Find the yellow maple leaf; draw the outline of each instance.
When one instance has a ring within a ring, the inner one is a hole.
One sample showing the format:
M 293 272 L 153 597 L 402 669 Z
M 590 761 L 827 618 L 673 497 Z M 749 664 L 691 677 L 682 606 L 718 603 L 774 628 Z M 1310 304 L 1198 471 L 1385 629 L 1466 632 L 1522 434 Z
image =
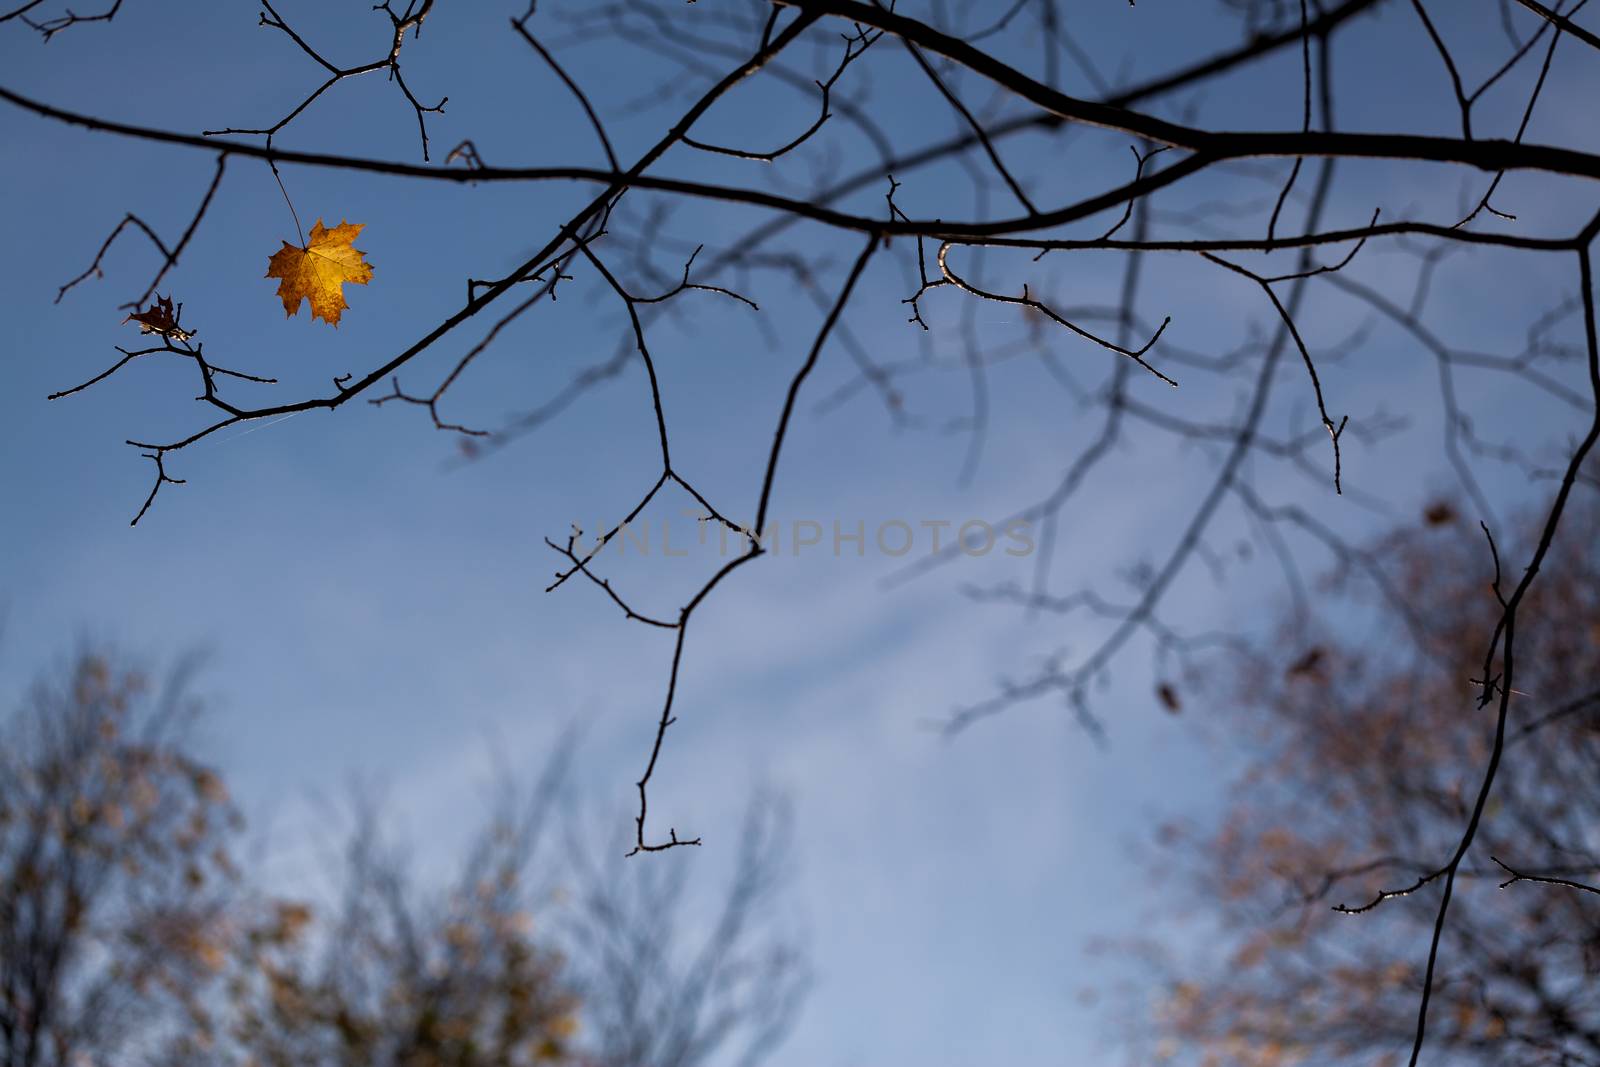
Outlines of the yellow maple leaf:
M 334 229 L 327 229 L 320 218 L 311 230 L 309 243 L 303 249 L 285 241 L 281 250 L 271 256 L 266 277 L 281 279 L 278 293 L 289 316 L 296 315 L 302 299 L 309 299 L 312 318 L 321 317 L 331 325 L 337 326 L 343 309 L 349 306 L 344 297 L 342 284 L 367 284 L 374 272 L 362 253 L 351 244 L 364 226 L 343 221 Z

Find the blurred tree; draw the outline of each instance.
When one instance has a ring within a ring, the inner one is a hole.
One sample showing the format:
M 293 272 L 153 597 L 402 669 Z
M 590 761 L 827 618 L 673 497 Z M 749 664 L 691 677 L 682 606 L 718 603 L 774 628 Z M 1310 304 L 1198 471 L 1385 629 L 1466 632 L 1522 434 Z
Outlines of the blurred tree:
M 789 842 L 784 809 L 768 797 L 753 803 L 721 908 L 693 956 L 683 949 L 685 869 L 626 871 L 576 850 L 546 859 L 539 851 L 548 824 L 575 811 L 562 783 L 573 747 L 560 745 L 530 797 L 508 789 L 440 892 L 414 873 L 408 858 L 417 850 L 386 839 L 374 806 L 364 805 L 344 844 L 338 898 L 328 905 L 276 896 L 248 884 L 231 860 L 243 825 L 218 774 L 188 753 L 186 730 L 199 706 L 185 697 L 185 671 L 156 696 L 139 672 L 117 668 L 105 653 L 85 651 L 58 684 L 39 683 L 6 726 L 0 754 L 0 1067 L 77 1067 L 147 1063 L 273 1067 L 523 1067 L 552 1062 L 607 1067 L 696 1067 L 743 1038 L 739 1062 L 753 1064 L 769 1053 L 794 1019 L 805 987 L 800 952 L 769 924 Z M 557 885 L 574 906 L 558 904 Z
M 770 1053 L 792 1024 L 806 986 L 800 951 L 775 927 L 775 898 L 786 872 L 789 827 L 784 806 L 762 795 L 751 805 L 727 890 L 703 937 L 693 944 L 684 931 L 698 926 L 684 907 L 689 867 L 641 868 L 625 863 L 625 841 L 617 838 L 608 860 L 595 860 L 584 843 L 588 838 L 561 786 L 571 749 L 559 748 L 529 799 L 507 786 L 494 816 L 473 841 L 448 891 L 431 894 L 407 863 L 411 850 L 386 844 L 371 805 L 366 805 L 346 845 L 339 903 L 321 923 L 310 904 L 266 900 L 240 941 L 230 988 L 234 1037 L 249 1063 L 269 1067 L 350 1067 L 378 1063 L 409 1067 L 515 1067 L 557 1061 L 596 1067 L 699 1067 L 730 1048 L 741 1064 L 757 1064 Z M 570 826 L 563 856 L 541 855 L 543 831 L 563 811 Z M 536 912 L 544 935 L 533 939 Z
M 211 1044 L 217 1033 L 202 992 L 225 964 L 221 902 L 235 873 L 227 848 L 238 820 L 217 774 L 187 754 L 182 741 L 195 707 L 185 696 L 183 671 L 158 695 L 137 671 L 118 668 L 103 654 L 85 650 L 54 684 L 39 683 L 5 725 L 0 748 L 0 1066 L 47 1067 L 126 1061 L 133 1051 L 149 1052 L 181 1032 L 197 1047 Z
M 602 1067 L 688 1067 L 713 1061 L 749 1065 L 762 1061 L 786 1035 L 808 990 L 809 970 L 797 945 L 778 926 L 777 896 L 788 877 L 791 818 L 787 805 L 775 795 L 758 794 L 747 809 L 727 888 L 713 914 L 701 924 L 690 921 L 687 905 L 692 905 L 688 864 L 638 866 L 627 862 L 625 842 L 618 836 L 599 861 L 593 856 L 592 835 L 572 834 L 568 848 L 577 875 L 576 906 L 567 927 L 594 1059 Z M 704 930 L 696 939 L 685 932 Z
M 1220 920 L 1222 935 L 1199 965 L 1178 965 L 1158 1017 L 1166 1054 L 1177 1062 L 1246 1065 L 1399 1063 L 1413 1040 L 1426 946 L 1434 933 L 1444 865 L 1457 842 L 1494 739 L 1495 709 L 1480 707 L 1482 638 L 1501 614 L 1495 565 L 1481 530 L 1442 502 L 1427 509 L 1422 522 L 1345 556 L 1326 589 L 1330 601 L 1317 624 L 1292 619 L 1277 639 L 1239 654 L 1237 669 L 1195 679 L 1226 734 L 1244 741 L 1249 754 L 1220 819 L 1195 826 L 1162 828 L 1206 918 Z M 1600 901 L 1600 601 L 1600 506 L 1576 508 L 1545 560 L 1546 577 L 1525 602 L 1504 762 L 1473 846 L 1462 865 L 1432 987 L 1432 1062 L 1459 1064 L 1600 1064 Z
M 339 902 L 322 918 L 308 903 L 272 900 L 261 903 L 239 939 L 228 987 L 232 1035 L 247 1063 L 270 1067 L 392 1064 L 401 1067 L 509 1066 L 568 1060 L 568 1040 L 576 1029 L 577 999 L 568 991 L 560 955 L 532 938 L 533 922 L 525 869 L 537 839 L 537 821 L 495 818 L 475 842 L 449 890 L 431 895 L 411 876 L 405 849 L 386 845 L 371 809 L 366 809 L 347 843 Z

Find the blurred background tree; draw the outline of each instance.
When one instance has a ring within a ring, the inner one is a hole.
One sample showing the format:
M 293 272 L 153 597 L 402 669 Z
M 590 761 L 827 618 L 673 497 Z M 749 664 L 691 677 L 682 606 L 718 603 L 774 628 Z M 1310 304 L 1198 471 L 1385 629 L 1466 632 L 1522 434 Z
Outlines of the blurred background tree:
M 577 878 L 576 906 L 566 928 L 595 1062 L 606 1067 L 686 1067 L 711 1061 L 750 1066 L 766 1058 L 787 1035 L 809 987 L 810 968 L 795 941 L 783 932 L 781 898 L 791 874 L 792 813 L 784 797 L 762 791 L 749 802 L 731 862 L 733 872 L 708 928 L 698 932 L 686 919 L 693 888 L 688 864 L 636 864 L 625 858 L 630 845 L 622 819 L 607 820 L 616 831 L 598 855 L 593 842 L 607 839 L 599 832 L 570 834 L 567 847 Z
M 541 847 L 552 823 L 580 821 L 564 780 L 573 745 L 560 745 L 528 796 L 508 786 L 442 889 L 411 868 L 414 846 L 387 836 L 376 804 L 362 803 L 342 846 L 334 900 L 290 899 L 256 885 L 236 865 L 245 826 L 219 775 L 190 752 L 190 728 L 201 706 L 187 695 L 190 670 L 179 670 L 160 692 L 106 651 L 81 651 L 58 679 L 41 681 L 7 723 L 0 758 L 0 1067 L 82 1067 L 89 1064 L 247 1064 L 253 1067 L 511 1067 L 549 1063 L 694 1067 L 727 1050 L 747 1065 L 761 1061 L 792 1024 L 807 986 L 803 955 L 775 919 L 790 847 L 787 809 L 765 794 L 751 804 L 717 922 L 696 941 L 679 927 L 688 868 L 654 869 L 620 865 L 625 843 L 618 839 L 612 860 L 597 860 L 574 827 L 561 850 Z
M 226 962 L 221 936 L 234 870 L 229 851 L 238 822 L 218 774 L 189 755 L 183 742 L 196 707 L 185 695 L 185 670 L 158 693 L 139 671 L 117 666 L 103 653 L 86 649 L 56 678 L 39 682 L 5 724 L 0 749 L 0 1063 L 7 1067 L 43 1067 L 116 1062 L 156 1049 L 179 1030 L 195 1044 L 209 1044 L 217 1034 L 202 993 Z
M 479 835 L 449 888 L 429 893 L 408 868 L 410 850 L 385 840 L 376 812 L 367 807 L 345 845 L 338 902 L 320 911 L 303 901 L 264 900 L 241 927 L 227 989 L 232 1036 L 247 1063 L 266 1065 L 515 1065 L 568 1060 L 578 1004 L 566 985 L 561 956 L 535 936 L 525 869 L 536 841 L 533 822 L 495 817 Z
M 1427 947 L 1437 916 L 1441 866 L 1458 839 L 1494 736 L 1493 708 L 1480 708 L 1481 639 L 1501 613 L 1490 549 L 1480 528 L 1444 501 L 1427 508 L 1421 522 L 1346 554 L 1323 585 L 1317 621 L 1291 614 L 1276 641 L 1250 646 L 1189 680 L 1211 722 L 1247 755 L 1218 820 L 1166 824 L 1161 833 L 1195 916 L 1208 926 L 1204 960 L 1182 963 L 1156 950 L 1168 982 L 1156 1016 L 1163 1057 L 1188 1064 L 1397 1064 L 1413 1033 Z M 1463 864 L 1434 982 L 1430 1039 L 1451 1064 L 1600 1064 L 1600 997 L 1591 978 L 1600 968 L 1600 776 L 1600 518 L 1592 498 L 1559 533 L 1525 610 L 1505 761 L 1476 843 Z

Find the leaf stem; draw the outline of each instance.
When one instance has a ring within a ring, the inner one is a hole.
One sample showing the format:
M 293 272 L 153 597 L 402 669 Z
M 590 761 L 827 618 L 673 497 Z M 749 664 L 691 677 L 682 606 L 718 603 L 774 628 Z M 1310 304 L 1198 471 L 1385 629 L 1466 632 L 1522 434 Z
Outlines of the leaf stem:
M 266 157 L 269 166 L 290 211 L 300 240 L 300 247 L 304 250 L 309 250 L 303 229 L 296 210 L 288 194 L 275 160 L 271 154 L 272 142 L 272 136 L 268 134 L 266 147 L 268 153 Z

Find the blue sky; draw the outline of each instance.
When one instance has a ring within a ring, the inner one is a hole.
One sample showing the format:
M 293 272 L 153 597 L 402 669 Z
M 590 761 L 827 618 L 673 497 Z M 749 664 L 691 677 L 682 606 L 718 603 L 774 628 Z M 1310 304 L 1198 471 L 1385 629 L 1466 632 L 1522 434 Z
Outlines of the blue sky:
M 311 794 L 358 776 L 386 783 L 393 823 L 443 864 L 460 825 L 479 814 L 495 763 L 533 769 L 569 723 L 585 730 L 578 779 L 587 803 L 624 821 L 651 737 L 671 644 L 578 583 L 543 594 L 556 560 L 541 539 L 627 509 L 658 473 L 644 376 L 635 364 L 534 434 L 468 465 L 419 409 L 359 405 L 227 430 L 168 461 L 176 477 L 138 528 L 127 527 L 152 473 L 123 439 L 178 437 L 201 424 L 188 369 L 147 361 L 80 395 L 47 404 L 44 396 L 96 373 L 135 335 L 115 306 L 141 292 L 156 261 L 150 248 L 124 237 L 96 279 L 51 302 L 127 210 L 175 235 L 211 177 L 210 155 L 71 129 L 0 110 L 3 346 L 0 450 L 6 457 L 0 539 L 6 692 L 86 632 L 152 657 L 209 649 L 204 688 L 219 698 L 202 739 L 291 873 Z M 924 727 L 1056 651 L 1090 648 L 1105 624 L 1087 616 L 1033 619 L 962 597 L 962 584 L 1027 579 L 1031 561 L 965 560 L 887 590 L 896 560 L 817 553 L 763 558 L 726 582 L 695 618 L 676 725 L 652 791 L 653 826 L 704 835 L 707 847 L 636 860 L 714 866 L 750 787 L 771 782 L 794 795 L 800 872 L 789 900 L 807 933 L 819 983 L 777 1065 L 1096 1063 L 1119 1036 L 1096 990 L 1119 970 L 1084 946 L 1138 931 L 1172 901 L 1131 853 L 1159 814 L 1204 812 L 1238 754 L 1158 707 L 1148 646 L 1133 643 L 1093 699 L 1110 741 L 1096 748 L 1056 702 L 1023 706 L 945 743 Z M 329 377 L 378 365 L 459 307 L 466 276 L 491 277 L 525 259 L 589 194 L 572 185 L 462 187 L 285 166 L 284 179 L 304 221 L 358 221 L 374 274 L 336 329 L 281 313 L 264 262 L 295 231 L 270 172 L 256 160 L 232 159 L 208 218 L 168 283 L 217 362 L 283 380 L 251 398 L 326 391 Z M 991 424 L 975 479 L 959 483 L 968 439 L 940 428 L 972 407 L 967 374 L 936 370 L 907 380 L 907 403 L 930 427 L 898 431 L 867 391 L 822 414 L 814 403 L 852 378 L 846 353 L 832 345 L 806 392 L 780 468 L 774 516 L 824 522 L 995 519 L 1045 494 L 1098 424 L 1031 358 L 991 371 Z M 244 4 L 135 4 L 111 24 L 78 26 L 46 45 L 16 23 L 0 27 L 0 84 L 63 108 L 180 131 L 269 123 L 314 86 L 318 70 Z M 762 316 L 714 294 L 686 293 L 679 318 L 651 326 L 677 465 L 721 507 L 750 514 L 783 390 L 818 321 L 812 304 L 770 274 L 747 287 Z M 571 102 L 505 25 L 521 4 L 443 5 L 405 52 L 406 79 L 424 101 L 450 96 L 430 125 L 436 158 L 465 137 L 493 164 L 600 164 L 593 138 Z M 1121 446 L 1112 466 L 1061 519 L 1053 586 L 1127 596 L 1118 569 L 1162 553 L 1211 469 L 1207 454 L 1148 434 Z M 1345 478 L 1406 516 L 1452 484 L 1440 454 L 1436 369 L 1412 338 L 1375 319 L 1362 344 L 1326 374 L 1336 413 L 1406 415 L 1411 427 L 1375 449 L 1347 448 Z M 590 275 L 512 327 L 447 401 L 446 414 L 489 427 L 531 408 L 613 350 L 625 321 Z M 1453 106 L 1417 23 L 1395 4 L 1337 39 L 1340 126 L 1371 130 L 1452 130 Z M 1517 348 L 1530 318 L 1572 287 L 1570 263 L 1469 253 L 1442 266 L 1429 315 L 1463 348 Z M 1219 4 L 1096 4 L 1076 29 L 1107 77 L 1130 83 L 1228 45 L 1239 29 Z M 538 17 L 632 159 L 697 87 L 647 52 L 572 40 L 549 0 Z M 1186 348 L 1217 351 L 1272 325 L 1259 293 L 1187 260 L 1152 260 L 1139 310 Z M 278 139 L 282 147 L 415 161 L 414 116 L 377 74 L 336 86 Z M 880 256 L 845 322 L 875 358 L 959 360 L 960 303 L 948 292 L 929 299 L 930 338 L 905 322 L 905 275 Z M 1329 224 L 1453 211 L 1459 178 L 1434 167 L 1344 166 Z M 1002 151 L 1049 203 L 1127 176 L 1123 138 L 1076 135 L 1010 140 Z M 1292 54 L 1260 63 L 1181 98 L 1223 127 L 1297 127 L 1299 64 Z M 898 51 L 883 45 L 850 71 L 898 146 L 949 135 L 957 126 Z M 1282 591 L 1261 551 L 1218 583 L 1198 565 L 1175 589 L 1170 617 L 1193 627 L 1262 625 Z M 811 121 L 815 100 L 758 78 L 706 118 L 706 140 L 766 143 Z M 1479 375 L 1461 383 L 1479 425 L 1538 449 L 1572 418 L 1560 406 Z M 384 21 L 364 4 L 283 3 L 279 10 L 338 62 L 362 62 L 380 52 Z M 1570 48 L 1559 59 L 1528 139 L 1587 146 L 1592 74 Z M 1583 187 L 1514 175 L 1499 195 L 1532 231 L 1558 227 L 1593 200 Z M 675 151 L 660 172 L 729 182 L 806 181 L 828 158 L 819 147 L 777 168 Z M 715 559 L 617 560 L 642 606 L 670 614 Z M 1299 475 L 1263 468 L 1258 481 L 1355 534 L 1384 520 Z M 971 188 L 950 165 L 909 175 L 897 201 L 913 215 L 971 215 Z M 1494 2 L 1475 0 L 1449 12 L 1445 31 L 1480 77 L 1503 46 Z M 1067 305 L 1111 302 L 1121 260 L 1054 257 L 1049 283 Z M 668 228 L 679 241 L 730 239 L 764 217 L 751 210 L 692 204 Z M 1156 202 L 1165 208 L 1274 195 L 1271 184 L 1235 175 L 1188 182 Z M 1353 302 L 1323 298 L 1300 324 L 1314 345 L 1332 345 L 1373 317 Z M 1233 386 L 1172 391 L 1152 380 L 1141 397 L 1172 412 L 1233 410 Z M 427 389 L 487 326 L 476 320 L 402 374 L 408 389 Z M 1416 260 L 1377 246 L 1362 253 L 1354 276 L 1389 293 L 1407 285 Z M 1517 76 L 1484 103 L 1480 128 L 1507 133 L 1529 81 Z M 1303 380 L 1284 375 L 1270 425 L 1303 428 L 1312 416 Z M 1112 357 L 1061 335 L 1052 350 L 1094 382 Z M 1529 497 L 1520 477 L 1489 464 L 1482 478 L 1503 514 Z M 856 240 L 802 227 L 796 246 L 853 258 Z M 867 147 L 837 119 L 827 131 L 854 171 Z M 725 20 L 735 0 L 703 0 L 675 18 Z M 965 98 L 979 111 L 1015 107 L 969 78 Z M 1016 326 L 1003 309 L 977 316 L 987 339 Z M 687 535 L 681 492 L 654 514 Z M 800 50 L 793 67 L 824 71 L 833 52 Z M 999 46 L 1031 70 L 1030 35 Z M 850 201 L 860 211 L 882 210 L 877 186 Z M 655 261 L 669 275 L 682 263 L 674 245 Z M 1235 518 L 1215 538 L 1229 547 L 1245 529 Z M 1069 64 L 1065 88 L 1094 91 Z

